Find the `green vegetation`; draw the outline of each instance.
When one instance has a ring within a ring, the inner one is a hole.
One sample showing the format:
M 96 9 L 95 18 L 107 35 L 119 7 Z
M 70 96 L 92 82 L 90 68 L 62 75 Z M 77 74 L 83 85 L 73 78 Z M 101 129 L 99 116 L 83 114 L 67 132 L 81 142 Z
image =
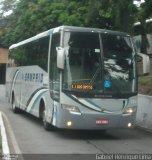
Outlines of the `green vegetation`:
M 0 23 L 0 45 L 8 47 L 12 44 L 22 40 L 30 37 L 45 30 L 62 25 L 82 26 L 91 27 L 95 27 L 108 29 L 117 30 L 133 33 L 132 26 L 135 21 L 143 21 L 151 16 L 152 16 L 152 0 L 147 0 L 141 5 L 140 9 L 133 4 L 133 0 L 99 0 L 93 1 L 95 0 L 84 0 L 82 1 L 70 0 L 18 0 L 20 1 L 14 0 L 4 0 L 0 2 L 1 7 L 0 16 L 1 25 Z M 12 10 L 11 14 L 6 16 L 6 12 Z
M 30 37 L 34 35 L 49 29 L 55 27 L 62 25 L 82 26 L 87 27 L 93 27 L 123 31 L 133 34 L 133 25 L 135 21 L 140 21 L 142 25 L 141 36 L 142 34 L 142 44 L 146 44 L 146 29 L 145 20 L 152 17 L 152 0 L 145 0 L 145 3 L 142 3 L 140 7 L 136 7 L 133 3 L 134 0 L 87 0 L 40 0 L 4 0 L 0 2 L 0 47 L 8 47 L 12 44 L 20 41 Z M 139 80 L 139 91 L 148 94 L 151 87 L 151 76 L 148 80 L 146 77 L 141 77 Z M 142 46 L 143 50 L 142 51 L 146 54 L 146 50 L 145 46 Z M 6 13 L 11 10 L 13 12 L 7 16 Z M 16 55 L 19 59 L 24 58 L 17 55 Z M 143 92 L 142 88 L 146 88 L 147 87 Z
M 149 75 L 147 76 L 140 76 L 139 78 L 138 85 L 138 89 L 140 94 L 148 95 L 152 96 L 152 58 L 150 59 L 151 61 L 151 66 L 150 71 L 151 71 Z
M 152 97 L 152 74 L 148 75 L 150 76 L 145 76 L 139 77 L 139 93 L 142 94 L 147 95 L 151 95 Z

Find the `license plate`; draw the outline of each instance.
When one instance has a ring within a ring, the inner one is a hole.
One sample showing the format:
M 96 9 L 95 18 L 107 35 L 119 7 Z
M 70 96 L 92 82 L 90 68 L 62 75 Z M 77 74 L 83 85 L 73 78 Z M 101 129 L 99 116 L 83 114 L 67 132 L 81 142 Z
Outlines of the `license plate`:
M 109 124 L 109 120 L 103 119 L 99 120 L 96 120 L 96 124 L 99 125 L 104 125 Z

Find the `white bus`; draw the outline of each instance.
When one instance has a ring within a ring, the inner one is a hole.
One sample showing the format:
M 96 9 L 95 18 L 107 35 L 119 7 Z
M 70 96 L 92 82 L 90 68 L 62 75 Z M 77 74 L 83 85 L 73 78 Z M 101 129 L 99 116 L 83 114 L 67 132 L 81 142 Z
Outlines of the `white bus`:
M 8 100 L 12 105 L 12 110 L 16 113 L 21 110 L 25 111 L 43 120 L 44 128 L 47 130 L 55 127 L 59 128 L 76 129 L 99 130 L 104 130 L 112 128 L 129 128 L 134 125 L 137 106 L 137 77 L 135 56 L 135 52 L 129 35 L 125 33 L 113 31 L 91 28 L 65 26 L 61 26 L 47 31 L 28 39 L 13 45 L 9 47 L 9 56 L 10 58 L 6 75 L 6 93 Z
M 135 47 L 136 51 L 140 53 L 141 51 L 142 53 L 142 47 L 141 49 L 142 45 L 142 34 L 141 36 L 142 29 L 141 24 L 140 22 L 136 22 L 135 24 L 134 22 L 134 33 L 133 40 Z M 151 19 L 147 19 L 145 22 L 146 24 L 145 28 L 146 26 L 145 30 L 146 28 L 146 38 L 145 36 L 146 40 L 146 42 L 145 46 L 146 44 L 147 53 L 148 55 L 152 55 L 152 17 Z

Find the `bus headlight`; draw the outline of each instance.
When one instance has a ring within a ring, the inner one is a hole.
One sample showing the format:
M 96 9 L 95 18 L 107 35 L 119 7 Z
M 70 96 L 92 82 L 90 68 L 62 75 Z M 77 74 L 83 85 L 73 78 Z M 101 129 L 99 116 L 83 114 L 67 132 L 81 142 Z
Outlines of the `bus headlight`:
M 132 106 L 134 107 L 129 107 L 125 110 L 124 114 L 131 114 L 136 111 L 136 106 Z
M 62 108 L 69 111 L 69 112 L 74 113 L 80 113 L 80 111 L 78 107 L 76 106 L 66 105 L 62 105 Z

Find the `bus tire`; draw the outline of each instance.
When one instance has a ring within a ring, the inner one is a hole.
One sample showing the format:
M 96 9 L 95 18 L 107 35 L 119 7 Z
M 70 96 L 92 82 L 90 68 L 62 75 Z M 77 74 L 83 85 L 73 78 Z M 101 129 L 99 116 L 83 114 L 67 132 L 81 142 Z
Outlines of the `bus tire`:
M 15 100 L 15 96 L 13 92 L 12 97 L 12 111 L 15 113 L 19 113 L 19 109 L 16 107 Z
M 48 131 L 55 129 L 54 128 L 51 124 L 47 122 L 46 117 L 46 111 L 45 104 L 43 100 L 41 100 L 40 103 L 39 116 L 41 120 L 42 118 L 43 125 L 45 130 Z
M 51 128 L 51 124 L 49 124 L 46 120 L 46 111 L 44 107 L 43 113 L 43 117 L 42 117 L 44 129 L 47 131 L 49 131 Z

